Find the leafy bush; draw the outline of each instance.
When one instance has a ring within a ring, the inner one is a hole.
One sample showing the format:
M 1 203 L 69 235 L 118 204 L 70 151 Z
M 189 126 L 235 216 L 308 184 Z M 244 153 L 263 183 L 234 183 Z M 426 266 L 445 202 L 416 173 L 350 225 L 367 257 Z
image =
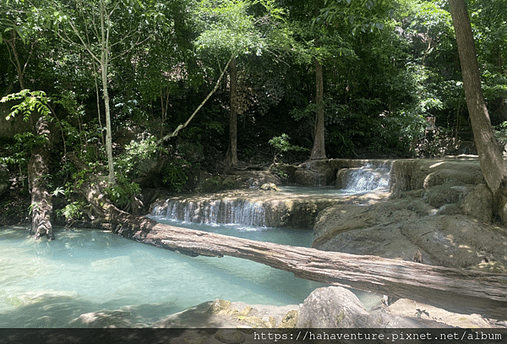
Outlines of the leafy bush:
M 130 181 L 127 177 L 120 174 L 121 175 L 117 175 L 117 182 L 116 184 L 105 189 L 106 195 L 110 198 L 112 202 L 121 207 L 125 207 L 131 204 L 134 200 L 135 196 L 139 194 L 141 190 L 139 184 Z
M 273 159 L 274 163 L 276 163 L 278 158 L 283 157 L 283 154 L 293 151 L 296 152 L 308 151 L 308 149 L 306 148 L 295 145 L 293 145 L 289 142 L 290 138 L 287 134 L 283 133 L 282 135 L 273 137 L 269 142 L 269 143 L 275 150 L 274 158 Z
M 68 226 L 69 226 L 74 222 L 83 218 L 84 216 L 84 210 L 86 205 L 85 202 L 81 201 L 74 201 L 74 202 L 67 204 L 64 208 L 60 209 L 57 209 L 55 212 L 57 216 L 63 216 L 65 219 Z
M 181 158 L 176 158 L 168 163 L 162 170 L 163 176 L 162 181 L 164 185 L 168 187 L 177 192 L 183 191 L 186 184 L 188 180 L 188 174 L 186 170 L 191 169 L 191 164 L 187 161 Z

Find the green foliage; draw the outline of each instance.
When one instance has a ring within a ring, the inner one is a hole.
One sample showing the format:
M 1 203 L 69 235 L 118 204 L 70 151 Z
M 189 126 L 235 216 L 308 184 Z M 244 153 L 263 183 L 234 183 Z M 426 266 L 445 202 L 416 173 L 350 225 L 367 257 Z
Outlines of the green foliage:
M 84 211 L 87 206 L 84 201 L 75 201 L 68 204 L 63 208 L 55 211 L 56 215 L 60 217 L 62 216 L 65 218 L 67 225 L 69 225 L 76 221 L 80 220 L 84 218 Z
M 157 140 L 155 136 L 149 135 L 147 137 L 140 140 L 139 141 L 133 140 L 129 144 L 124 147 L 124 152 L 115 159 L 115 168 L 119 174 L 133 178 L 137 177 L 136 172 L 136 168 L 150 160 L 155 159 L 159 153 L 164 153 L 165 149 L 157 145 Z
M 116 176 L 116 184 L 105 189 L 105 193 L 113 203 L 123 207 L 130 205 L 134 201 L 134 197 L 140 194 L 141 189 L 138 183 L 132 182 L 132 181 L 124 175 L 120 174 Z
M 287 134 L 283 133 L 282 135 L 276 136 L 269 140 L 269 144 L 274 148 L 275 152 L 273 160 L 276 164 L 277 159 L 283 157 L 283 153 L 293 152 L 297 152 L 308 151 L 308 149 L 306 148 L 295 145 L 293 145 L 289 142 L 290 138 Z
M 305 150 L 292 150 L 292 146 L 311 147 L 315 120 L 315 60 L 319 59 L 324 69 L 326 144 L 328 157 L 362 157 L 380 153 L 404 156 L 410 150 L 420 156 L 438 156 L 463 139 L 470 140 L 471 134 L 453 28 L 446 1 L 410 0 L 334 0 L 316 1 L 238 0 L 202 1 L 180 0 L 157 2 L 131 0 L 9 1 L 0 2 L 0 59 L 7 62 L 0 73 L 0 90 L 4 93 L 17 92 L 22 70 L 29 89 L 4 97 L 2 101 L 15 103 L 7 117 L 26 117 L 33 112 L 52 116 L 61 131 L 52 155 L 53 189 L 63 190 L 70 205 L 74 201 L 70 183 L 85 183 L 85 174 L 72 169 L 65 158 L 72 152 L 89 165 L 89 173 L 104 174 L 104 106 L 94 93 L 104 86 L 95 84 L 99 69 L 85 48 L 97 56 L 101 50 L 98 18 L 101 2 L 108 8 L 112 60 L 108 64 L 108 86 L 111 96 L 113 128 L 133 127 L 148 134 L 124 146 L 118 141 L 115 145 L 115 167 L 125 179 L 118 184 L 127 190 L 110 190 L 117 201 L 126 202 L 139 189 L 127 181 L 137 179 L 141 170 L 167 152 L 156 145 L 155 134 L 159 138 L 185 120 L 207 94 L 231 56 L 237 56 L 243 108 L 238 117 L 238 154 L 242 160 L 249 161 L 255 156 L 270 159 L 270 149 L 274 149 L 274 160 L 288 160 Z M 203 166 L 215 175 L 216 159 L 227 150 L 229 99 L 227 82 L 223 82 L 185 132 L 168 143 L 178 148 L 163 172 L 165 186 L 182 192 L 194 182 L 195 172 Z M 470 1 L 469 6 L 488 109 L 500 142 L 505 143 L 507 84 L 505 62 L 507 58 L 505 7 L 503 1 Z M 24 174 L 31 150 L 39 139 L 29 132 L 12 138 L 4 147 L 0 161 L 17 167 Z M 437 128 L 431 135 L 427 133 L 428 118 L 435 119 Z M 14 52 L 20 57 L 20 65 L 14 65 Z M 17 45 L 8 45 L 15 38 Z
M 140 193 L 141 189 L 138 183 L 131 181 L 136 179 L 142 166 L 148 163 L 157 157 L 159 153 L 165 152 L 165 150 L 158 146 L 156 142 L 156 137 L 150 135 L 138 141 L 134 140 L 129 144 L 124 147 L 124 152 L 115 158 L 115 168 L 117 181 L 115 185 L 106 188 L 106 193 L 113 202 L 121 207 L 127 207 L 134 199 Z
M 44 116 L 48 116 L 51 112 L 49 105 L 49 99 L 44 91 L 31 91 L 26 89 L 17 93 L 11 94 L 4 97 L 0 100 L 0 102 L 5 103 L 12 101 L 21 101 L 20 103 L 15 105 L 11 107 L 11 112 L 6 118 L 7 120 L 20 114 L 23 115 L 24 121 L 28 121 L 31 114 L 35 111 Z
M 263 38 L 257 32 L 254 17 L 248 13 L 248 9 L 251 4 L 249 1 L 227 1 L 219 2 L 206 0 L 200 2 L 200 6 L 196 14 L 201 21 L 199 24 L 202 29 L 202 34 L 196 39 L 196 46 L 198 50 L 204 50 L 217 56 L 243 55 L 254 51 L 259 56 L 264 46 Z
M 3 148 L 10 152 L 9 154 L 3 157 L 0 157 L 0 163 L 4 163 L 10 165 L 18 165 L 20 173 L 26 169 L 30 155 L 34 147 L 44 143 L 45 139 L 44 137 L 35 135 L 31 132 L 27 132 L 15 135 L 12 143 L 7 145 Z
M 164 185 L 168 187 L 177 192 L 183 191 L 186 184 L 188 180 L 188 173 L 191 167 L 191 166 L 185 159 L 177 158 L 172 160 L 166 164 L 162 171 L 162 181 Z

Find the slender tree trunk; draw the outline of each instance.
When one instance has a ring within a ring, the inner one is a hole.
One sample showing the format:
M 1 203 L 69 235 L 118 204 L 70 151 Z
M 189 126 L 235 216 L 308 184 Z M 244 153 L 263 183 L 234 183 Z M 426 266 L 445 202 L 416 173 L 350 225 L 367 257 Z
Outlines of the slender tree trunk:
M 455 31 L 463 77 L 463 82 L 466 100 L 482 172 L 486 182 L 494 196 L 496 209 L 498 209 L 504 186 L 507 175 L 507 169 L 497 142 L 494 136 L 488 111 L 482 91 L 477 55 L 468 12 L 465 0 L 449 0 L 450 10 Z
M 107 16 L 104 0 L 101 0 L 100 4 L 101 24 L 101 62 L 100 60 L 102 78 L 103 94 L 105 107 L 106 127 L 106 146 L 109 176 L 109 184 L 116 184 L 113 161 L 112 146 L 112 129 L 111 125 L 110 102 L 108 91 L 108 78 L 109 56 L 110 51 L 109 42 L 109 28 L 108 30 L 109 19 Z
M 323 100 L 324 96 L 323 75 L 323 71 L 322 66 L 319 60 L 317 58 L 315 68 L 316 66 L 316 102 L 317 108 L 314 141 L 310 159 L 313 160 L 326 159 L 325 146 L 325 134 L 324 111 L 324 107 Z
M 237 116 L 238 112 L 237 99 L 237 68 L 236 59 L 234 58 L 231 62 L 229 67 L 230 73 L 230 107 L 229 130 L 229 145 L 227 153 L 227 163 L 228 167 L 233 167 L 237 166 L 238 162 L 237 153 Z
M 14 66 L 18 75 L 18 80 L 21 90 L 25 89 L 24 78 L 25 72 L 29 62 L 34 50 L 34 47 L 37 41 L 31 43 L 30 50 L 28 56 L 23 56 L 27 58 L 26 59 L 24 64 L 22 64 L 20 57 L 17 50 L 18 42 L 17 34 L 15 30 L 11 30 L 11 38 L 4 40 L 7 46 L 7 49 L 9 54 L 9 58 Z
M 48 162 L 50 155 L 50 142 L 49 137 L 50 133 L 47 118 L 41 115 L 36 124 L 36 135 L 44 139 L 44 143 L 33 148 L 32 155 L 29 161 L 28 169 L 29 187 L 31 195 L 31 210 L 32 220 L 31 233 L 38 239 L 46 234 L 49 240 L 53 240 L 54 238 L 50 217 L 52 212 L 52 203 L 51 196 L 47 190 L 44 178 L 48 173 Z
M 103 94 L 105 106 L 106 122 L 106 146 L 107 156 L 109 175 L 109 184 L 115 184 L 116 180 L 115 179 L 115 175 L 113 163 L 112 144 L 112 129 L 111 124 L 110 105 L 110 101 L 108 93 L 107 84 L 107 80 L 103 82 Z M 108 78 L 103 76 L 106 80 Z

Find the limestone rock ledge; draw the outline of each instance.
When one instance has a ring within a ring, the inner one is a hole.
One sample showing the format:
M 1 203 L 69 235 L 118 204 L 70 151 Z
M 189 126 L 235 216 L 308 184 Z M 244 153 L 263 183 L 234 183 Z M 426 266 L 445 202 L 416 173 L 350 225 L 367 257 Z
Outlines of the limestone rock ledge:
M 320 328 L 324 329 L 353 328 L 449 328 L 453 327 L 470 328 L 481 328 L 504 327 L 500 324 L 494 324 L 477 315 L 466 315 L 447 312 L 440 309 L 422 304 L 417 304 L 410 300 L 400 299 L 391 306 L 381 305 L 375 310 L 367 312 L 357 297 L 350 290 L 340 287 L 325 287 L 314 290 L 302 305 L 281 307 L 265 306 L 251 306 L 243 303 L 218 300 L 202 304 L 196 307 L 180 313 L 172 315 L 154 325 L 156 327 L 170 327 L 187 328 L 178 336 L 169 342 L 173 344 L 186 343 L 198 343 L 203 342 L 216 344 L 227 343 L 252 343 L 260 341 L 254 338 L 253 333 L 257 330 L 277 327 L 276 334 L 291 333 L 289 329 Z
M 369 205 L 344 204 L 332 206 L 319 213 L 314 226 L 315 237 L 311 247 L 328 251 L 336 251 L 345 253 L 374 255 L 392 259 L 414 260 L 416 255 L 422 256 L 417 261 L 429 264 L 455 268 L 471 269 L 502 273 L 507 272 L 507 231 L 502 227 L 484 223 L 463 214 L 444 215 L 432 214 L 432 207 L 419 199 L 397 199 Z
M 445 311 L 435 307 L 416 303 L 410 300 L 402 299 L 398 300 L 389 306 L 380 302 L 369 312 L 353 292 L 343 287 L 332 286 L 315 289 L 305 300 L 303 304 L 283 306 L 279 307 L 266 305 L 249 305 L 242 302 L 234 302 L 218 299 L 212 302 L 207 302 L 187 310 L 168 316 L 151 326 L 157 328 L 302 328 L 431 328 L 454 327 L 476 327 L 485 328 L 495 326 L 479 315 L 458 314 Z

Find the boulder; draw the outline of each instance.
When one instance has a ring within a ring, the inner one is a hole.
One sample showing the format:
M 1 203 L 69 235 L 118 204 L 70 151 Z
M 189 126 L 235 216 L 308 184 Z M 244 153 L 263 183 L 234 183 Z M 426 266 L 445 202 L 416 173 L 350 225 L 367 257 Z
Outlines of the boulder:
M 410 200 L 391 200 L 371 205 L 343 204 L 329 207 L 318 214 L 314 227 L 314 239 L 311 246 L 323 250 L 365 255 L 376 255 L 388 258 L 400 258 L 406 260 L 412 260 L 414 254 L 419 248 L 400 233 L 401 222 L 413 220 L 417 222 L 421 216 L 427 215 L 430 210 L 426 203 Z M 431 261 L 430 256 L 423 251 L 422 253 L 424 261 Z
M 391 192 L 396 196 L 400 196 L 402 192 L 413 190 L 422 189 L 444 184 L 451 181 L 456 181 L 462 184 L 469 184 L 476 185 L 484 182 L 478 159 L 461 160 L 455 159 L 403 159 L 393 161 L 391 172 Z
M 470 215 L 480 221 L 486 223 L 491 223 L 493 215 L 493 211 L 492 207 L 493 201 L 493 197 L 491 192 L 488 187 L 484 184 L 480 184 L 476 186 L 465 196 L 460 206 L 464 214 Z
M 414 260 L 416 252 L 420 252 L 423 263 L 456 268 L 477 269 L 493 272 L 503 272 L 507 266 L 507 231 L 499 227 L 480 222 L 473 218 L 462 214 L 438 215 L 445 212 L 450 214 L 457 210 L 457 206 L 444 206 L 437 210 L 419 200 L 403 199 L 395 199 L 371 205 L 341 204 L 324 209 L 317 217 L 314 227 L 315 236 L 311 246 L 323 250 L 355 254 L 363 254 L 406 260 Z
M 328 185 L 332 184 L 335 178 L 335 171 L 328 165 L 326 159 L 321 161 L 311 161 L 301 164 L 295 172 L 295 177 L 296 183 L 306 186 L 313 186 Z
M 430 173 L 424 178 L 424 182 L 423 187 L 427 188 L 432 186 L 441 185 L 451 181 L 458 181 L 465 184 L 475 184 L 477 180 L 477 175 L 473 173 L 467 172 L 459 168 L 442 168 Z
M 297 328 L 410 328 L 441 327 L 449 327 L 444 324 L 431 320 L 420 319 L 408 317 L 402 317 L 390 314 L 382 310 L 368 313 L 357 297 L 349 290 L 342 287 L 336 287 L 319 288 L 312 292 L 300 307 L 299 317 L 297 324 Z
M 423 197 L 426 202 L 435 208 L 439 208 L 447 204 L 457 203 L 474 187 L 471 185 L 467 185 L 455 180 L 450 180 L 450 181 L 437 185 L 427 188 Z
M 360 328 L 369 327 L 369 314 L 357 297 L 350 291 L 342 287 L 328 287 L 326 288 L 319 288 L 312 292 L 305 300 L 303 304 L 300 308 L 299 317 L 297 323 L 297 328 Z
M 447 216 L 436 216 L 423 218 L 418 221 L 409 221 L 402 224 L 400 232 L 415 245 L 428 254 L 435 263 L 442 266 L 457 268 L 492 270 L 503 270 L 502 266 L 507 266 L 507 238 L 503 230 L 492 225 L 481 223 L 474 219 L 463 215 L 451 215 Z

